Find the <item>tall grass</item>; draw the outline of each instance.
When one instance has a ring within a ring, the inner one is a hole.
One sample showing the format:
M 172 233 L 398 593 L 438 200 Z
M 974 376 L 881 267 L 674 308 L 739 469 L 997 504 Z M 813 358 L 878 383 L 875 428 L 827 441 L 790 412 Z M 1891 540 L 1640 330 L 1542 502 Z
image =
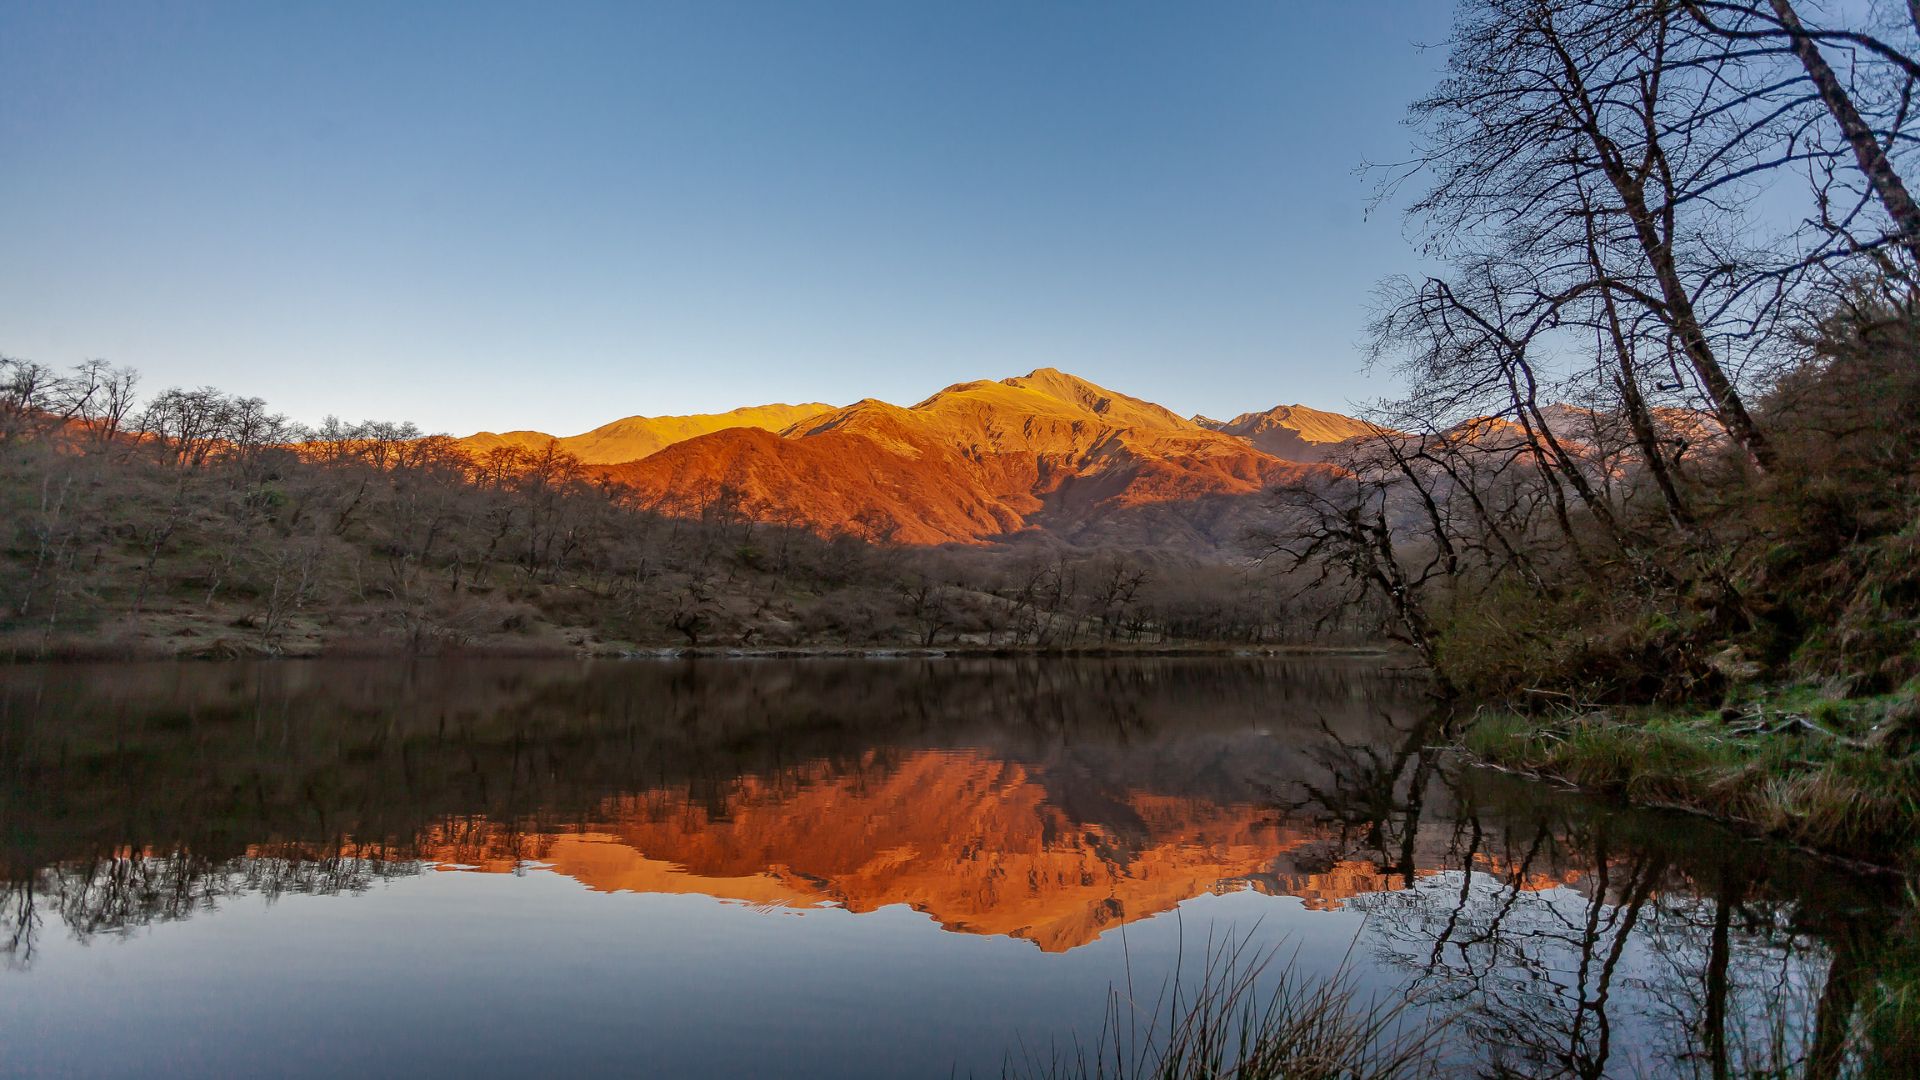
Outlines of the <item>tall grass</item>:
M 1872 1079 L 1920 1076 L 1920 890 L 1909 884 L 1906 911 L 1887 938 L 1887 947 L 1878 954 L 1875 974 L 1864 994 L 1861 1028 L 1873 1052 L 1861 1074 Z
M 1053 1080 L 1394 1080 L 1436 1075 L 1440 1024 L 1432 1018 L 1410 1013 L 1408 1000 L 1363 999 L 1347 963 L 1328 976 L 1302 972 L 1292 956 L 1276 967 L 1280 946 L 1254 948 L 1249 935 L 1218 941 L 1209 936 L 1199 973 L 1190 979 L 1184 971 L 1186 950 L 1151 1002 L 1143 1005 L 1133 991 L 1130 963 L 1127 986 L 1110 988 L 1102 1029 L 1094 1042 L 1007 1064 L 1002 1077 Z

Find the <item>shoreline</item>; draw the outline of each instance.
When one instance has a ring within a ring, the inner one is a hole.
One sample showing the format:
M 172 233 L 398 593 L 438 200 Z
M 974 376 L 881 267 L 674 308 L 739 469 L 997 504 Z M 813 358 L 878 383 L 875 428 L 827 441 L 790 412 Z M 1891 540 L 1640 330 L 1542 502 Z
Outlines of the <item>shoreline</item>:
M 683 645 L 632 646 L 596 643 L 568 647 L 548 644 L 454 646 L 425 651 L 371 647 L 365 642 L 352 642 L 339 647 L 275 652 L 238 642 L 216 641 L 198 649 L 174 651 L 102 643 L 94 645 L 73 644 L 47 653 L 7 655 L 0 662 L 12 665 L 132 662 L 212 662 L 241 660 L 304 661 L 388 659 L 499 659 L 645 661 L 852 659 L 856 660 L 943 659 L 1121 659 L 1180 658 L 1253 659 L 1301 657 L 1404 660 L 1407 671 L 1424 670 L 1412 652 L 1390 645 L 1255 645 L 1212 643 L 1133 645 L 1114 643 L 1067 645 L 832 646 L 828 645 L 756 646 Z
M 1761 689 L 1739 709 L 1698 705 L 1659 710 L 1594 710 L 1557 716 L 1530 716 L 1514 712 L 1476 711 L 1452 728 L 1446 747 L 1474 765 L 1564 787 L 1640 809 L 1680 812 L 1712 820 L 1748 836 L 1784 844 L 1849 866 L 1912 877 L 1920 872 L 1920 824 L 1910 809 L 1920 777 L 1920 760 L 1890 743 L 1911 703 L 1900 693 L 1860 699 L 1821 699 L 1806 690 Z
M 1854 874 L 1897 877 L 1906 880 L 1915 876 L 1916 870 L 1898 861 L 1876 861 L 1809 844 L 1770 830 L 1750 819 L 1726 815 L 1697 803 L 1640 799 L 1616 790 L 1580 784 L 1562 775 L 1507 764 L 1479 754 L 1458 742 L 1440 744 L 1439 749 L 1458 756 L 1467 767 L 1503 774 L 1560 791 L 1568 795 L 1608 802 L 1639 813 L 1665 813 L 1707 821 L 1726 828 L 1743 842 L 1776 845 Z
M 799 646 L 771 647 L 664 647 L 656 649 L 639 649 L 604 658 L 637 659 L 1013 659 L 1040 658 L 1081 659 L 1127 658 L 1260 658 L 1298 656 L 1388 658 L 1400 655 L 1395 649 L 1379 646 L 1249 645 L 1135 646 L 1105 644 L 1084 646 L 988 646 L 984 645 L 873 647 Z

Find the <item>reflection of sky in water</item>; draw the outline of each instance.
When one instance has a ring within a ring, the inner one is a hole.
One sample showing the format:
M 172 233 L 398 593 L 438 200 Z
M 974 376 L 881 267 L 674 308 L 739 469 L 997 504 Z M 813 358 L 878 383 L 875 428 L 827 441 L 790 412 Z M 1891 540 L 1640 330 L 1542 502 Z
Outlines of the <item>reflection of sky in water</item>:
M 1462 875 L 1439 873 L 1412 890 L 1359 897 L 1332 911 L 1245 889 L 1198 897 L 1065 952 L 1048 953 L 1013 937 L 951 933 L 903 904 L 857 914 L 834 907 L 780 908 L 685 895 L 596 892 L 545 868 L 516 874 L 445 872 L 387 879 L 356 898 L 244 895 L 221 901 L 216 912 L 86 942 L 51 925 L 32 961 L 31 991 L 0 1000 L 0 1032 L 14 1069 L 129 1074 L 210 1070 L 232 1074 L 535 1073 L 560 1069 L 714 1076 L 805 1076 L 998 1075 L 1004 1054 L 1047 1054 L 1098 1033 L 1109 986 L 1124 987 L 1131 966 L 1136 997 L 1149 1008 L 1183 947 L 1189 973 L 1213 940 L 1241 935 L 1314 973 L 1350 967 L 1365 999 L 1404 994 L 1411 968 L 1433 959 L 1434 920 L 1454 919 Z M 1580 954 L 1576 933 L 1588 917 L 1589 898 L 1570 888 L 1516 893 L 1476 874 L 1442 974 L 1419 980 L 1420 997 L 1487 1036 L 1506 1023 L 1542 1022 L 1544 1036 L 1577 1014 Z M 1628 1075 L 1667 1039 L 1676 967 L 1654 922 L 1688 918 L 1691 909 L 1648 911 L 1619 954 L 1608 1036 L 1616 1048 L 1610 1075 Z M 1815 971 L 1742 945 L 1753 986 L 1782 976 L 1804 985 Z M 1475 978 L 1497 991 L 1466 1012 L 1454 993 Z M 1473 942 L 1495 914 L 1506 924 L 1501 946 Z
M 1376 977 L 1450 1020 L 1450 1031 L 1484 1060 L 1495 1060 L 1523 1075 L 1557 1075 L 1578 1054 L 1605 1065 L 1605 1076 L 1661 1076 L 1696 1054 L 1699 1044 L 1675 1033 L 1697 1030 L 1706 1010 L 1702 995 L 1708 962 L 1706 932 L 1715 917 L 1713 902 L 1679 892 L 1644 896 L 1639 906 L 1601 903 L 1570 886 L 1519 891 L 1488 875 L 1443 871 L 1421 879 L 1410 889 L 1355 897 L 1346 907 L 1366 920 L 1359 940 Z M 1765 1056 L 1768 1023 L 1781 1019 L 1795 1048 L 1809 1025 L 1828 959 L 1814 943 L 1794 935 L 1729 934 L 1731 1054 Z
M 1356 913 L 1305 911 L 1297 901 L 1242 891 L 1188 901 L 1179 915 L 1146 919 L 1068 953 L 1047 954 L 1012 938 L 950 933 L 903 905 L 858 915 L 834 908 L 768 909 L 687 896 L 594 893 L 554 873 L 535 870 L 521 876 L 445 872 L 391 880 L 356 898 L 289 896 L 270 904 L 253 895 L 225 901 L 218 913 L 137 930 L 131 942 L 97 938 L 85 945 L 50 925 L 33 960 L 30 985 L 13 981 L 0 1007 L 0 1036 L 14 1068 L 139 1073 L 185 1069 L 258 1074 L 549 1072 L 564 1069 L 721 1076 L 945 1076 L 950 1065 L 998 1076 L 1001 1052 L 1097 1033 L 1109 984 L 1122 984 L 1130 957 L 1138 991 L 1150 998 L 1184 934 L 1192 959 L 1209 932 L 1250 931 L 1313 968 L 1336 968 L 1362 920 Z M 183 1050 L 181 1061 L 155 1056 L 171 1046 Z

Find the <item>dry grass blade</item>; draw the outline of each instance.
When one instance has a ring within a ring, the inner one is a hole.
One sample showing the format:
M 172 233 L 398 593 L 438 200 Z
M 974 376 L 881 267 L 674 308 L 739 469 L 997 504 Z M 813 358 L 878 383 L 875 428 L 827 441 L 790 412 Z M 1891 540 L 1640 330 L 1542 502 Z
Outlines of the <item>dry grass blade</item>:
M 1120 987 L 1110 991 L 1106 1018 L 1096 1043 L 1003 1068 L 1003 1077 L 1043 1080 L 1398 1080 L 1436 1075 L 1440 1026 L 1433 1018 L 1411 1015 L 1407 1001 L 1363 1000 L 1347 961 L 1328 976 L 1305 972 L 1291 956 L 1275 970 L 1278 947 L 1255 948 L 1250 934 L 1207 943 L 1199 977 L 1185 981 L 1177 965 L 1152 1004 L 1144 1008 Z

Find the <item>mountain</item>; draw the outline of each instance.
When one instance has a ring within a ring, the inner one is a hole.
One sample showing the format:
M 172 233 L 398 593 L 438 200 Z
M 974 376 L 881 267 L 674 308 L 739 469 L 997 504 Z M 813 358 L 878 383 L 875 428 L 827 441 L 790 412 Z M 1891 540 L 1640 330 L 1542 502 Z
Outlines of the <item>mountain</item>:
M 641 504 L 676 516 L 703 517 L 724 499 L 756 519 L 911 544 L 936 544 L 1002 535 L 1021 528 L 1021 515 L 987 490 L 957 456 L 932 448 L 911 456 L 863 436 L 829 431 L 811 437 L 790 439 L 759 429 L 735 427 L 676 444 L 641 461 L 607 467 L 603 475 L 629 488 Z
M 953 384 L 906 408 L 871 398 L 843 406 L 775 404 L 693 416 L 628 417 L 581 434 L 556 438 L 537 431 L 480 432 L 459 441 L 476 454 L 499 447 L 542 448 L 551 440 L 629 491 L 639 504 L 677 515 L 737 514 L 834 533 L 912 544 L 981 543 L 1028 533 L 1071 541 L 1200 550 L 1232 546 L 1259 510 L 1261 493 L 1324 458 L 1331 447 L 1369 429 L 1362 421 L 1297 405 L 1243 414 L 1228 422 L 1185 416 L 1051 367 L 1024 376 Z
M 484 453 L 498 446 L 515 446 L 526 449 L 542 448 L 552 440 L 587 464 L 612 464 L 642 459 L 670 445 L 719 430 L 745 428 L 777 431 L 833 408 L 818 402 L 798 405 L 776 404 L 738 408 L 724 413 L 658 417 L 630 416 L 574 436 L 556 437 L 538 431 L 480 432 L 458 441 L 474 453 Z
M 954 384 L 907 408 L 869 398 L 799 420 L 778 434 L 735 427 L 697 436 L 642 459 L 606 468 L 607 477 L 630 488 L 642 504 L 675 513 L 705 513 L 717 499 L 731 500 L 761 518 L 907 543 L 984 542 L 1031 529 L 1076 542 L 1215 549 L 1236 542 L 1266 489 L 1306 467 L 1263 450 L 1246 438 L 1180 417 L 1168 409 L 1044 367 L 1020 378 Z
M 1542 407 L 1541 412 L 1549 429 L 1560 440 L 1588 446 L 1619 447 L 1633 443 L 1634 437 L 1627 414 L 1617 411 L 1592 409 L 1557 403 Z M 1709 412 L 1689 408 L 1654 406 L 1648 410 L 1657 437 L 1671 449 L 1696 449 L 1714 444 L 1725 437 L 1725 431 Z
M 1373 432 L 1373 426 L 1355 418 L 1294 404 L 1277 406 L 1263 412 L 1244 413 L 1225 423 L 1195 416 L 1194 421 L 1208 428 L 1244 438 L 1263 451 L 1283 459 L 1306 462 L 1323 460 L 1334 447 L 1350 439 Z

